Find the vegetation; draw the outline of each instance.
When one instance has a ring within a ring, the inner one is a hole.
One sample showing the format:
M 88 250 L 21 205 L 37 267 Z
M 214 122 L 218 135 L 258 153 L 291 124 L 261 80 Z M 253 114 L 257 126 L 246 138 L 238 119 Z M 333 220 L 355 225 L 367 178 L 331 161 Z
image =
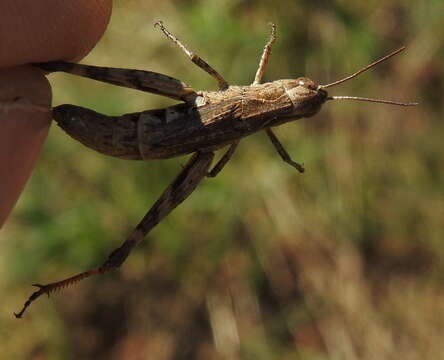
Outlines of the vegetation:
M 146 163 L 108 158 L 83 147 L 54 126 L 36 171 L 1 236 L 0 253 L 2 307 L 0 314 L 2 353 L 13 359 L 340 359 L 438 359 L 444 352 L 442 333 L 444 326 L 444 159 L 442 119 L 444 84 L 442 15 L 444 11 L 443 1 L 241 1 L 119 0 L 116 5 L 109 29 L 102 41 L 83 62 L 97 65 L 146 69 L 171 75 L 199 89 L 215 89 L 214 81 L 191 62 L 152 25 L 159 18 L 192 49 L 209 62 L 232 84 L 251 84 L 272 21 L 278 25 L 278 38 L 265 76 L 269 80 L 307 76 L 321 83 L 331 82 L 405 44 L 408 50 L 352 82 L 331 89 L 332 94 L 380 97 L 421 102 L 418 108 L 401 108 L 373 103 L 328 102 L 317 116 L 284 126 L 276 130 L 291 155 L 308 169 L 302 176 L 281 160 L 262 133 L 243 140 L 232 161 L 217 178 L 205 180 L 194 194 L 148 236 L 119 272 L 88 280 L 48 299 L 40 298 L 20 322 L 11 316 L 31 292 L 30 283 L 53 281 L 99 264 L 141 218 L 178 171 L 185 158 Z M 53 75 L 55 104 L 74 103 L 111 115 L 171 105 L 165 98 L 64 75 Z

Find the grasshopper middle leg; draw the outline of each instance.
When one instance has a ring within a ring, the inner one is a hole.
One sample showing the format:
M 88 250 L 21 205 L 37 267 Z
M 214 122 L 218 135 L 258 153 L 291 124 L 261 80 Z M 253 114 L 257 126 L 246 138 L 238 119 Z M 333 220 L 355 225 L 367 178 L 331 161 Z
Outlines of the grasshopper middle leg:
M 291 159 L 290 155 L 288 153 L 280 142 L 279 140 L 270 128 L 269 127 L 266 131 L 266 132 L 270 140 L 281 157 L 284 161 L 295 168 L 301 173 L 305 172 L 305 168 L 300 164 Z
M 159 26 L 161 31 L 172 41 L 181 48 L 181 49 L 190 59 L 194 63 L 218 81 L 219 90 L 226 90 L 229 86 L 225 79 L 213 68 L 205 61 L 200 57 L 186 48 L 176 37 L 165 28 L 162 21 L 159 21 L 154 24 L 154 26 Z
M 240 141 L 239 140 L 232 143 L 229 148 L 222 157 L 211 170 L 211 171 L 207 173 L 207 177 L 215 177 L 225 166 L 231 158 L 235 151 Z

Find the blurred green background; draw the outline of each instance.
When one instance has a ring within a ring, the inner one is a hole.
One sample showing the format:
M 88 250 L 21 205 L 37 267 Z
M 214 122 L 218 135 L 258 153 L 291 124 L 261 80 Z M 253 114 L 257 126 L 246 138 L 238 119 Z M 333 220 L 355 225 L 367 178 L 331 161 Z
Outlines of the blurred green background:
M 109 158 L 89 150 L 53 126 L 38 165 L 20 201 L 1 234 L 0 257 L 2 306 L 0 313 L 1 355 L 9 359 L 342 359 L 444 359 L 444 205 L 443 40 L 443 0 L 413 1 L 289 1 L 222 0 L 218 1 L 116 0 L 112 20 L 102 41 L 83 62 L 88 64 L 145 69 L 168 74 L 198 89 L 216 89 L 213 79 L 195 66 L 151 24 L 160 19 L 190 48 L 207 60 L 232 84 L 251 84 L 272 21 L 278 25 L 278 39 L 265 75 L 267 81 L 305 75 L 323 84 L 334 81 L 405 44 L 407 51 L 351 82 L 329 90 L 331 94 L 377 97 L 421 102 L 416 109 L 366 103 L 328 102 L 317 116 L 283 126 L 275 131 L 295 160 L 305 164 L 307 171 L 302 176 L 281 160 L 262 133 L 243 140 L 232 161 L 217 178 L 204 180 L 195 193 L 147 236 L 146 241 L 132 254 L 120 271 L 88 280 L 49 298 L 38 299 L 19 322 L 13 316 L 33 290 L 29 284 L 51 282 L 99 264 L 123 240 L 181 168 L 187 158 L 145 163 Z M 166 98 L 59 74 L 50 76 L 54 89 L 54 104 L 72 103 L 113 115 L 173 105 Z

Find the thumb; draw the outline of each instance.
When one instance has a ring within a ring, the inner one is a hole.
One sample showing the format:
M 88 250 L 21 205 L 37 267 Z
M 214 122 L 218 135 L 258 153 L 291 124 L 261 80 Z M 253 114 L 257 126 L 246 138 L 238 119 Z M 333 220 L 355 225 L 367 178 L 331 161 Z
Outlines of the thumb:
M 51 119 L 51 90 L 48 82 L 41 71 L 30 66 L 17 67 L 0 69 L 0 166 L 0 228 L 13 207 L 29 176 L 47 135 Z

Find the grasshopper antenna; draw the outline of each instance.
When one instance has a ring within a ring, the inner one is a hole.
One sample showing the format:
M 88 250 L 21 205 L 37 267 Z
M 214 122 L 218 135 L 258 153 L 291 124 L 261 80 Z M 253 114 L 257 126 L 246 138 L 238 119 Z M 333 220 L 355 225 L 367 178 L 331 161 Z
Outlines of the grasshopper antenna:
M 380 99 L 362 97 L 350 96 L 330 96 L 325 99 L 328 100 L 351 100 L 368 102 L 379 103 L 394 105 L 401 106 L 415 106 L 419 104 L 416 102 L 402 102 L 390 100 Z
M 346 77 L 328 84 L 323 85 L 319 85 L 317 89 L 323 89 L 335 86 L 345 82 L 354 78 L 367 71 L 377 65 L 387 60 L 401 52 L 407 48 L 403 45 L 402 47 L 379 59 L 375 61 L 354 73 Z M 415 102 L 402 102 L 390 100 L 369 98 L 352 96 L 330 96 L 325 100 L 351 100 L 360 101 L 381 103 L 400 106 L 415 106 L 419 104 Z
M 325 85 L 320 85 L 319 84 L 318 89 L 324 89 L 326 88 L 335 86 L 352 79 L 363 73 L 367 71 L 373 67 L 385 61 L 401 52 L 405 50 L 407 48 L 404 46 L 400 48 L 385 56 L 380 59 L 375 61 L 354 73 L 344 78 Z

